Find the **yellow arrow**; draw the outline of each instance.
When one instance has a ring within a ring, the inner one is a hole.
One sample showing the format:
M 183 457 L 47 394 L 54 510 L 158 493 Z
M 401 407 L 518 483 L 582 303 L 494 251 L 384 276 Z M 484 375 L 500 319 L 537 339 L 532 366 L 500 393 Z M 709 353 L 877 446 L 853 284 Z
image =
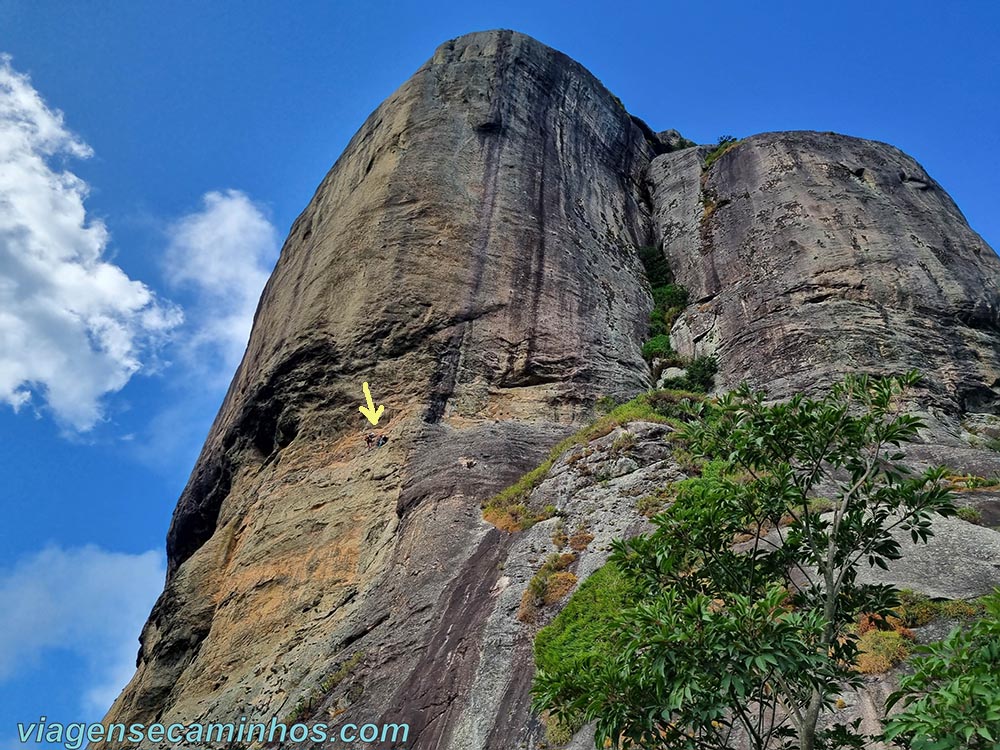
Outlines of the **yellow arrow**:
M 372 425 L 377 425 L 381 417 L 384 410 L 384 405 L 380 405 L 375 409 L 368 382 L 363 382 L 363 389 L 367 404 L 367 406 L 360 406 L 358 410 L 370 421 Z

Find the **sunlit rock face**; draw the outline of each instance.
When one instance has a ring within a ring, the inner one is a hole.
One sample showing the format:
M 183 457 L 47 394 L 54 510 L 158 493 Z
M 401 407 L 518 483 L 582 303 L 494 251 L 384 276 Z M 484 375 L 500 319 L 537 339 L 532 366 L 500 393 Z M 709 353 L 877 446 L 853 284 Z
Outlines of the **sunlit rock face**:
M 929 374 L 922 403 L 932 429 L 911 455 L 915 465 L 950 457 L 985 474 L 1000 456 L 969 445 L 999 409 L 998 258 L 967 225 L 948 195 L 910 158 L 885 144 L 820 133 L 775 133 L 746 138 L 705 169 L 706 147 L 688 147 L 676 132 L 654 134 L 578 63 L 522 34 L 492 30 L 449 41 L 366 120 L 294 224 L 260 303 L 248 348 L 174 514 L 168 537 L 169 578 L 142 634 L 136 674 L 106 717 L 115 722 L 269 721 L 272 716 L 313 721 L 409 722 L 408 747 L 420 750 L 538 747 L 542 731 L 528 709 L 534 625 L 517 620 L 518 603 L 532 573 L 553 550 L 549 525 L 512 535 L 482 521 L 481 503 L 540 462 L 559 439 L 592 418 L 596 398 L 632 396 L 652 385 L 641 351 L 652 302 L 636 248 L 658 245 L 692 298 L 671 336 L 684 355 L 716 354 L 723 388 L 747 379 L 780 395 L 826 384 L 848 371 L 896 372 L 917 367 Z M 608 540 L 645 527 L 635 504 L 643 491 L 680 476 L 664 447 L 664 429 L 639 423 L 629 455 L 611 454 L 613 435 L 591 445 L 585 462 L 562 457 L 536 492 L 577 521 L 591 524 L 595 539 L 574 565 L 580 579 L 604 562 Z M 363 381 L 386 412 L 375 429 L 360 414 Z M 389 438 L 387 446 L 369 451 L 363 437 L 370 428 Z
M 970 228 L 949 195 L 911 158 L 888 144 L 825 133 L 789 132 L 757 135 L 735 144 L 703 172 L 699 150 L 691 149 L 656 157 L 648 172 L 657 236 L 680 281 L 689 287 L 693 301 L 671 339 L 686 352 L 716 352 L 727 384 L 747 379 L 780 394 L 827 383 L 845 371 L 888 373 L 922 369 L 936 403 L 950 412 L 996 410 L 1000 402 L 1000 264 L 994 251 Z
M 627 396 L 649 386 L 649 372 L 639 352 L 651 304 L 635 248 L 649 242 L 650 218 L 640 195 L 653 147 L 614 96 L 577 63 L 523 35 L 500 31 L 474 34 L 447 43 L 364 123 L 293 226 L 261 301 L 248 349 L 177 508 L 168 538 L 169 579 L 143 633 L 137 673 L 108 716 L 112 719 L 189 721 L 222 717 L 287 715 L 356 652 L 365 653 L 337 688 L 354 715 L 408 721 L 424 747 L 446 742 L 478 664 L 479 638 L 509 538 L 481 522 L 480 501 L 537 463 L 601 395 Z M 376 430 L 390 438 L 386 447 L 367 453 L 362 435 L 369 425 L 358 412 L 364 380 L 387 410 Z

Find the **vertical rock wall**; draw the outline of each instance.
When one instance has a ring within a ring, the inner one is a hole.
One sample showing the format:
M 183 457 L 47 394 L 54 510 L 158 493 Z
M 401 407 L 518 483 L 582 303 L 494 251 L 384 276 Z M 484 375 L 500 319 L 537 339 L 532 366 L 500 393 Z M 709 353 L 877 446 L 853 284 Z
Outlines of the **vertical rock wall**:
M 657 236 L 681 283 L 691 288 L 693 304 L 675 328 L 672 339 L 684 354 L 716 352 L 726 386 L 747 379 L 780 395 L 824 384 L 849 371 L 892 373 L 917 368 L 924 372 L 935 402 L 954 416 L 963 411 L 995 411 L 1000 404 L 1000 259 L 968 225 L 952 199 L 914 160 L 887 144 L 825 133 L 788 132 L 756 135 L 730 148 L 706 171 L 698 148 L 657 157 L 648 171 Z
M 168 582 L 143 631 L 137 673 L 107 717 L 112 721 L 183 721 L 294 714 L 301 699 L 320 717 L 342 707 L 358 718 L 408 721 L 417 747 L 443 747 L 478 663 L 480 633 L 509 538 L 482 522 L 479 503 L 537 462 L 601 394 L 628 395 L 648 387 L 648 372 L 639 352 L 651 304 L 636 250 L 650 235 L 649 215 L 637 196 L 653 147 L 614 96 L 574 61 L 524 36 L 502 30 L 469 35 L 443 45 L 419 71 L 368 118 L 295 223 L 261 300 L 247 352 L 176 510 L 168 538 Z M 368 453 L 361 435 L 369 427 L 358 411 L 363 380 L 387 410 L 377 429 L 390 437 L 387 447 Z M 321 709 L 316 695 L 345 662 L 353 664 Z

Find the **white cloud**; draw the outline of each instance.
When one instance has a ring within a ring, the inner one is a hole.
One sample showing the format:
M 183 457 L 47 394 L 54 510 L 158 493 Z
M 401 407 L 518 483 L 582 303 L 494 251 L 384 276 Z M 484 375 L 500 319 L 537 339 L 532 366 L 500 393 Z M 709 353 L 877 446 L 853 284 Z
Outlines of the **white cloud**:
M 131 454 L 144 464 L 159 471 L 192 465 L 235 370 L 245 350 L 259 297 L 279 252 L 278 236 L 264 209 L 239 190 L 210 191 L 203 196 L 201 208 L 171 223 L 167 229 L 168 246 L 164 264 L 164 276 L 178 297 L 184 297 L 186 324 L 179 329 L 172 352 L 175 364 L 170 383 L 170 396 L 131 443 Z
M 227 382 L 244 353 L 258 300 L 278 253 L 278 235 L 262 208 L 238 190 L 211 191 L 204 195 L 202 208 L 179 219 L 168 230 L 169 241 L 165 272 L 169 283 L 178 290 L 188 290 L 194 292 L 194 303 L 187 308 L 192 328 L 187 347 L 192 362 L 210 363 Z
M 162 554 L 152 551 L 140 554 L 112 553 L 93 546 L 69 549 L 51 546 L 0 571 L 0 683 L 13 680 L 34 666 L 44 653 L 51 650 L 69 651 L 82 659 L 88 671 L 88 681 L 81 698 L 81 710 L 88 716 L 99 717 L 103 715 L 134 672 L 139 632 L 164 582 L 165 568 Z
M 16 410 L 40 397 L 60 421 L 81 432 L 92 428 L 103 416 L 101 397 L 120 390 L 142 366 L 142 356 L 148 345 L 180 323 L 180 312 L 159 302 L 148 286 L 131 278 L 104 257 L 109 237 L 104 222 L 87 216 L 84 203 L 89 187 L 77 176 L 54 163 L 61 158 L 87 158 L 92 150 L 65 127 L 61 113 L 48 107 L 26 77 L 13 70 L 9 57 L 0 56 L 0 400 Z

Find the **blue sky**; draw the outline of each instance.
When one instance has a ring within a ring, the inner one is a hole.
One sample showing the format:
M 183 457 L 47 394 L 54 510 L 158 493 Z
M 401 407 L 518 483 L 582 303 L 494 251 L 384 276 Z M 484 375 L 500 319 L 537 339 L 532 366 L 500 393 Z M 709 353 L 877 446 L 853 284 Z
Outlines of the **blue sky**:
M 367 114 L 448 39 L 469 31 L 503 26 L 524 31 L 580 60 L 655 130 L 674 128 L 700 143 L 776 129 L 831 130 L 890 142 L 911 154 L 951 193 L 973 226 L 994 248 L 1000 246 L 1000 222 L 994 205 L 1000 190 L 1000 5 L 994 2 L 556 3 L 117 2 L 0 1 L 0 103 L 0 477 L 0 747 L 10 746 L 16 720 L 98 718 L 131 671 L 139 628 L 162 583 L 164 537 L 172 510 L 242 350 L 257 295 L 288 227 Z

